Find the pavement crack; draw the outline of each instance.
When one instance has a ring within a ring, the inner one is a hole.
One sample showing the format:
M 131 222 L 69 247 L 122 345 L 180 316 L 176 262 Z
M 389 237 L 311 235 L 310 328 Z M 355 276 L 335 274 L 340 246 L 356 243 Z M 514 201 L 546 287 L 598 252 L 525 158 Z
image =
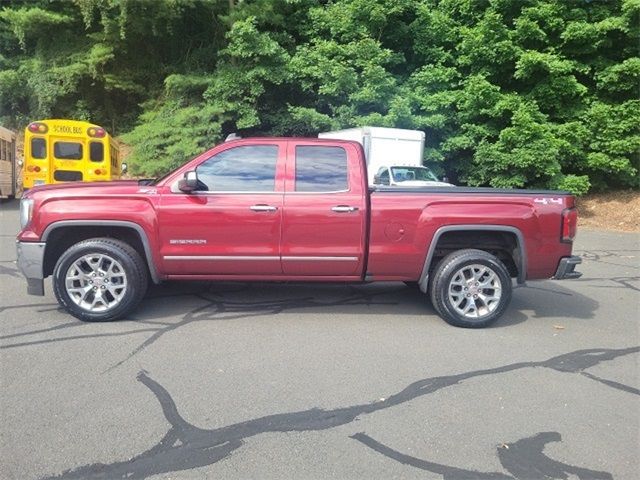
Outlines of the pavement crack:
M 634 387 L 610 380 L 599 377 L 588 372 L 581 372 L 584 376 L 613 388 L 637 395 L 640 395 L 640 390 Z
M 557 461 L 544 454 L 544 448 L 548 443 L 561 441 L 561 435 L 557 432 L 541 432 L 529 437 L 507 444 L 502 444 L 497 450 L 498 457 L 502 465 L 511 475 L 500 472 L 484 472 L 456 467 L 428 461 L 404 454 L 381 443 L 362 432 L 350 437 L 386 457 L 403 464 L 440 475 L 446 480 L 508 480 L 531 479 L 551 479 L 566 480 L 569 474 L 575 475 L 581 480 L 612 480 L 613 476 L 607 472 L 592 470 Z
M 601 363 L 640 351 L 639 346 L 619 349 L 595 348 L 575 351 L 553 357 L 543 361 L 519 362 L 498 367 L 471 371 L 452 375 L 426 378 L 415 382 L 398 392 L 373 403 L 364 403 L 327 410 L 316 408 L 300 411 L 269 415 L 213 429 L 202 429 L 193 425 L 181 416 L 175 402 L 168 391 L 145 371 L 138 372 L 137 379 L 151 391 L 158 401 L 166 419 L 171 426 L 165 436 L 153 447 L 127 460 L 108 464 L 97 463 L 81 466 L 47 478 L 52 479 L 141 479 L 153 475 L 186 470 L 211 465 L 227 457 L 243 445 L 247 439 L 265 433 L 315 431 L 325 430 L 352 423 L 360 416 L 377 412 L 396 406 L 474 378 L 504 373 L 527 368 L 546 368 L 565 373 L 576 374 Z M 557 462 L 545 456 L 542 452 L 544 445 L 550 441 L 560 441 L 559 434 L 552 432 L 545 432 L 514 443 L 508 450 L 514 452 L 500 458 L 503 465 L 515 478 L 531 478 L 532 466 L 545 474 L 563 475 L 550 478 L 567 478 L 566 474 L 570 473 L 582 478 L 596 478 L 606 480 L 612 477 L 607 472 L 597 472 Z M 496 472 L 488 472 L 489 477 L 467 477 L 492 479 L 513 478 Z M 465 469 L 457 469 L 452 473 L 464 473 Z M 528 463 L 518 460 L 525 458 Z

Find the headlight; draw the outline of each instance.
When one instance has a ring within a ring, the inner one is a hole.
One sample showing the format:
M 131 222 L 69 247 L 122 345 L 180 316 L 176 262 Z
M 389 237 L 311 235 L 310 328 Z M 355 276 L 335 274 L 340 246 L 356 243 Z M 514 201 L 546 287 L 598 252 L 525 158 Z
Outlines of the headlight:
M 30 221 L 32 217 L 33 211 L 33 207 L 34 203 L 33 199 L 22 199 L 20 203 L 20 220 L 21 228 L 24 229 Z

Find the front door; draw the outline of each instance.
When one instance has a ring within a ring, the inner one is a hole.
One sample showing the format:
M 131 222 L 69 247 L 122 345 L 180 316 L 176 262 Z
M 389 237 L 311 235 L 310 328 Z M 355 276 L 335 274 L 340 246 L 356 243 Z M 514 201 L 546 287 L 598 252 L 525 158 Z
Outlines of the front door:
M 358 151 L 355 145 L 348 143 L 338 145 L 324 145 L 293 140 L 288 143 L 288 148 L 281 255 L 283 272 L 288 275 L 360 277 L 364 263 L 366 217 L 365 184 L 366 173 L 359 162 Z
M 176 189 L 162 195 L 159 216 L 159 230 L 164 268 L 168 275 L 260 275 L 281 274 L 280 255 L 280 235 L 283 210 L 283 181 L 279 169 L 284 170 L 285 152 L 273 141 L 265 140 L 264 144 L 232 146 L 203 161 L 196 169 L 201 186 L 196 192 L 185 194 Z

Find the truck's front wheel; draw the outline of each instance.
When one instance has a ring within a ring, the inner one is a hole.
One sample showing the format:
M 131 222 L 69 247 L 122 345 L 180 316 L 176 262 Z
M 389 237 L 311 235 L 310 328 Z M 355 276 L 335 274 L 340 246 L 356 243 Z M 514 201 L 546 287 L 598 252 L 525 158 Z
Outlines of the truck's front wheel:
M 430 285 L 430 294 L 433 306 L 441 317 L 451 325 L 470 328 L 479 328 L 487 326 L 496 321 L 504 312 L 510 303 L 512 290 L 510 275 L 503 263 L 496 257 L 482 250 L 466 249 L 454 252 L 445 257 L 438 265 L 435 270 Z
M 145 295 L 147 287 L 147 272 L 143 261 L 138 252 L 127 243 L 112 238 L 94 238 L 77 243 L 64 252 L 57 262 L 53 272 L 53 289 L 58 302 L 72 315 L 84 321 L 111 321 L 122 317 L 135 308 Z

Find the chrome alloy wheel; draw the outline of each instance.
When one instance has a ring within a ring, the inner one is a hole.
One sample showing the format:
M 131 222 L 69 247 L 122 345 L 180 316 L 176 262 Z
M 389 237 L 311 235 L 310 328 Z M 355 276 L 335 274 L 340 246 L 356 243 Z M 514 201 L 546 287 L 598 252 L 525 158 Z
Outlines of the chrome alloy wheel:
M 127 290 L 127 280 L 125 271 L 121 263 L 108 255 L 96 253 L 85 255 L 73 262 L 67 271 L 65 279 L 66 292 L 73 302 L 81 308 L 90 312 L 104 312 L 113 308 L 121 302 Z
M 449 284 L 448 293 L 451 303 L 456 312 L 470 319 L 480 319 L 492 313 L 499 306 L 502 293 L 502 284 L 496 272 L 486 265 L 474 264 L 464 266 L 455 272 Z

